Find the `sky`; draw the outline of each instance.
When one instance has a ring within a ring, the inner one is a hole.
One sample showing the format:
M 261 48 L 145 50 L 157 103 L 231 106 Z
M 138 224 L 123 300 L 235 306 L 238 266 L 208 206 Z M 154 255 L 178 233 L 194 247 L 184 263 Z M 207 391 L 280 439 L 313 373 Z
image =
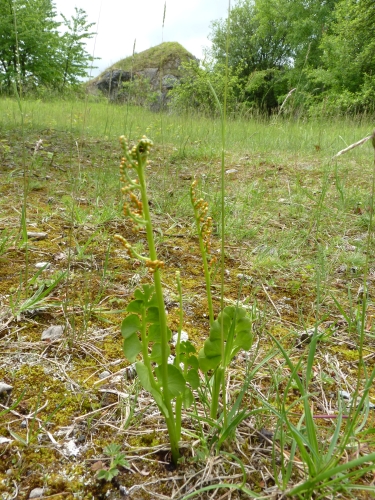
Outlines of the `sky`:
M 167 0 L 164 27 L 162 30 L 164 6 L 165 0 L 54 0 L 59 21 L 61 21 L 60 13 L 69 18 L 75 13 L 74 7 L 82 8 L 87 14 L 87 21 L 96 23 L 92 30 L 98 33 L 88 42 L 86 49 L 89 54 L 101 58 L 95 61 L 96 69 L 91 70 L 91 77 L 96 76 L 111 65 L 132 54 L 135 39 L 135 51 L 140 52 L 166 41 L 177 41 L 195 56 L 202 60 L 204 47 L 209 47 L 210 43 L 207 37 L 210 32 L 210 23 L 216 19 L 226 18 L 228 10 L 228 0 Z

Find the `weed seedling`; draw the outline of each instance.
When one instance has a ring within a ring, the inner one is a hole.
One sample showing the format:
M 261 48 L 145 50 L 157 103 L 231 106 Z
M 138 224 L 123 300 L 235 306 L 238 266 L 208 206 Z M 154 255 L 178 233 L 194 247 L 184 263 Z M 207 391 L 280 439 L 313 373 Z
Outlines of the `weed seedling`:
M 120 453 L 121 446 L 116 444 L 112 443 L 105 447 L 103 451 L 106 455 L 110 457 L 110 463 L 108 468 L 99 470 L 97 474 L 97 478 L 101 480 L 110 481 L 116 476 L 118 475 L 119 471 L 118 467 L 129 467 L 129 463 L 126 459 L 124 454 Z

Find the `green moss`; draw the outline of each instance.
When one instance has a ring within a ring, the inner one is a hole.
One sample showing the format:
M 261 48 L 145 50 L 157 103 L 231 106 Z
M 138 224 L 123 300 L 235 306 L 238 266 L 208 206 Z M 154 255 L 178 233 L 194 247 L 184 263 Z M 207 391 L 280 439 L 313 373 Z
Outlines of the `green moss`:
M 140 71 L 152 67 L 163 68 L 172 60 L 176 60 L 177 57 L 182 63 L 195 57 L 177 42 L 163 42 L 163 43 L 146 50 L 139 53 L 135 53 L 134 57 L 130 56 L 117 62 L 106 70 L 107 71 L 113 69 L 121 69 L 127 71 L 133 70 L 134 71 Z M 180 72 L 177 70 L 172 70 L 168 69 L 168 72 L 176 76 L 180 76 Z

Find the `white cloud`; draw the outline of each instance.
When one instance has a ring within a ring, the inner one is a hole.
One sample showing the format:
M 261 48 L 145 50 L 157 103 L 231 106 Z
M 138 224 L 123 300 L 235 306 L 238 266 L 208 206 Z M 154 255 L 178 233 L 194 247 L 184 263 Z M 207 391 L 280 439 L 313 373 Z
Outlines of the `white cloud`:
M 57 14 L 63 13 L 67 18 L 74 14 L 74 7 L 78 7 L 86 11 L 88 17 L 88 21 L 97 23 L 93 30 L 98 34 L 87 43 L 87 51 L 100 59 L 95 63 L 98 68 L 91 73 L 94 76 L 119 60 L 132 54 L 134 40 L 136 40 L 136 52 L 140 52 L 164 41 L 177 41 L 197 57 L 201 59 L 203 55 L 203 48 L 209 46 L 208 38 L 211 21 L 226 17 L 228 8 L 228 0 L 169 0 L 166 4 L 166 13 L 164 31 L 162 25 L 164 6 L 164 0 L 55 0 Z

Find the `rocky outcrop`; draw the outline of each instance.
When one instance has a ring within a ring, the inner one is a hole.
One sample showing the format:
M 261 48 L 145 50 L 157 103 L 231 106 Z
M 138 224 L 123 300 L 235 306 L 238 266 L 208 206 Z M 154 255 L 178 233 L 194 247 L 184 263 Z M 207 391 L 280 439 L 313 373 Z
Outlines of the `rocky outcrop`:
M 113 96 L 118 94 L 118 90 L 122 88 L 122 83 L 130 81 L 133 77 L 132 73 L 128 71 L 120 70 L 114 70 L 108 71 L 102 75 L 100 79 L 95 83 L 96 88 L 104 94 L 108 96 Z
M 131 101 L 133 104 L 146 105 L 157 111 L 168 103 L 168 93 L 179 81 L 181 77 L 181 64 L 190 60 L 198 60 L 178 43 L 172 42 L 166 42 L 160 45 L 120 61 L 95 79 L 88 83 L 87 90 L 93 94 L 102 94 L 112 101 L 117 102 Z M 126 85 L 129 81 L 133 84 Z

